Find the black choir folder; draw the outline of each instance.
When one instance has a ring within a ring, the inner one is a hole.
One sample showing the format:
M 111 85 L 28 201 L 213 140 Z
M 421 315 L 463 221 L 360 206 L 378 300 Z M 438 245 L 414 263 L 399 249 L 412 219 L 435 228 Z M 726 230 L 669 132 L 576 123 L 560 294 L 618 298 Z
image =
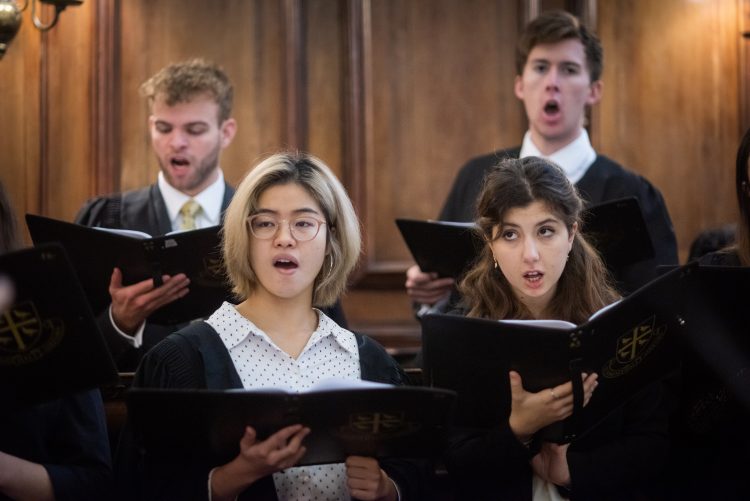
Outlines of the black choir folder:
M 0 256 L 0 274 L 9 278 L 14 287 L 14 301 L 5 311 L 0 311 L 0 393 L 1 409 L 10 407 L 10 401 L 22 404 L 38 402 L 74 392 L 116 382 L 118 378 L 116 369 L 80 285 L 62 248 L 57 245 L 45 245 L 6 254 Z
M 468 268 L 478 254 L 482 244 L 481 239 L 475 234 L 473 223 L 464 223 L 441 221 L 408 219 L 398 218 L 396 223 L 411 253 L 421 270 L 428 272 L 435 272 L 441 277 L 450 277 L 457 278 Z
M 346 385 L 336 389 L 327 389 L 319 384 L 308 392 L 298 393 L 282 390 L 175 390 L 132 388 L 127 395 L 128 414 L 147 451 L 170 450 L 206 454 L 218 461 L 228 461 L 238 454 L 240 441 L 246 425 L 253 426 L 262 440 L 285 426 L 300 423 L 312 429 L 303 442 L 308 451 L 298 465 L 343 462 L 348 455 L 383 457 L 428 457 L 439 453 L 443 435 L 451 422 L 455 396 L 453 391 L 418 387 L 396 387 L 363 381 L 356 386 Z
M 582 231 L 599 252 L 609 268 L 613 270 L 637 262 L 653 258 L 654 254 L 653 245 L 638 201 L 635 196 L 606 202 L 589 207 L 584 211 Z M 411 253 L 421 270 L 428 272 L 437 272 L 440 277 L 459 277 L 473 262 L 483 244 L 482 240 L 473 229 L 475 224 L 443 221 L 404 219 L 396 219 L 396 223 Z
M 230 300 L 232 296 L 228 285 L 224 279 L 218 226 L 152 237 L 140 232 L 94 228 L 27 213 L 26 222 L 34 243 L 58 242 L 63 245 L 71 259 L 93 309 L 97 313 L 104 310 L 110 303 L 108 288 L 113 268 L 118 267 L 123 271 L 123 284 L 128 285 L 150 278 L 159 286 L 163 274 L 185 273 L 190 279 L 189 294 L 157 310 L 149 317 L 149 321 L 164 324 L 175 324 L 206 316 L 218 308 L 224 300 Z
M 688 298 L 686 321 L 692 327 L 688 330 L 683 348 L 689 352 L 690 356 L 688 364 L 700 363 L 703 373 L 722 382 L 734 398 L 750 413 L 750 309 L 748 302 L 750 295 L 750 267 L 699 266 L 696 271 Z M 696 368 L 691 365 L 688 369 Z
M 438 314 L 426 315 L 422 320 L 424 368 L 425 381 L 432 386 L 455 390 L 458 394 L 455 424 L 466 427 L 489 428 L 507 420 L 510 413 L 510 392 L 507 372 L 512 369 L 520 373 L 526 390 L 536 392 L 572 380 L 576 405 L 572 416 L 541 431 L 544 439 L 561 443 L 570 441 L 590 428 L 646 386 L 670 374 L 679 367 L 680 355 L 677 345 L 680 333 L 685 329 L 683 293 L 695 267 L 691 265 L 670 272 L 649 283 L 629 296 L 600 312 L 581 325 L 557 321 L 497 321 Z M 599 374 L 599 384 L 587 406 L 582 407 L 581 372 Z

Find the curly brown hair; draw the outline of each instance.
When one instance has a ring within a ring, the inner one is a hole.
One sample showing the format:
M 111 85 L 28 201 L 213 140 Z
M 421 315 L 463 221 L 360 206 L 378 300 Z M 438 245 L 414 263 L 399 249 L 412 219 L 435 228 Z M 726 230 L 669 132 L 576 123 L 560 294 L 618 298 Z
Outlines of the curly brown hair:
M 233 97 L 233 87 L 226 73 L 217 65 L 201 59 L 192 59 L 184 62 L 171 64 L 163 68 L 142 84 L 140 89 L 143 96 L 148 98 L 150 103 L 158 96 L 163 95 L 167 105 L 172 106 L 178 103 L 188 102 L 196 96 L 202 94 L 209 94 L 219 106 L 219 125 L 231 116 Z

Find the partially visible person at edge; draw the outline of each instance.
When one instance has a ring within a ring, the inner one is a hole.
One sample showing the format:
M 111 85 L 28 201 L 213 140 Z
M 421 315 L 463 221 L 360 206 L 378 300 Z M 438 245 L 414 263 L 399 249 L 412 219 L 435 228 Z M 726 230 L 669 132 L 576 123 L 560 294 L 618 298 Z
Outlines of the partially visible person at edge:
M 730 386 L 747 387 L 747 376 L 744 370 L 734 376 L 738 379 L 730 383 L 719 375 L 720 371 L 702 354 L 690 350 L 683 362 L 679 405 L 673 416 L 673 438 L 668 487 L 664 497 L 668 499 L 708 499 L 739 500 L 748 498 L 745 475 L 750 468 L 750 460 L 747 454 L 750 444 L 746 431 L 750 414 Z M 698 262 L 703 266 L 750 267 L 750 129 L 741 138 L 736 157 L 735 187 L 738 207 L 735 242 L 726 248 L 706 254 Z M 722 338 L 709 331 L 704 334 L 719 343 Z M 738 348 L 726 346 L 719 349 L 735 352 Z M 738 352 L 731 354 L 732 358 L 748 356 Z
M 99 500 L 111 497 L 112 481 L 111 456 L 102 399 L 98 388 L 62 396 L 36 404 L 30 404 L 3 400 L 0 415 L 0 499 L 67 500 Z M 2 183 L 0 183 L 0 254 L 20 249 L 16 217 Z M 9 278 L 0 276 L 0 287 L 6 288 L 5 303 L 11 303 L 12 285 Z M 12 304 L 0 304 L 1 313 Z
M 621 293 L 629 293 L 656 277 L 656 265 L 678 264 L 677 244 L 671 220 L 661 193 L 648 180 L 626 169 L 607 157 L 596 153 L 591 144 L 585 127 L 586 110 L 599 102 L 602 95 L 603 50 L 599 39 L 573 15 L 562 11 L 549 11 L 541 14 L 527 25 L 518 42 L 516 53 L 516 75 L 514 89 L 515 96 L 523 102 L 529 126 L 520 147 L 505 149 L 471 159 L 459 172 L 439 216 L 439 220 L 472 222 L 483 178 L 500 159 L 533 156 L 547 158 L 563 168 L 569 180 L 574 183 L 587 206 L 627 197 L 636 197 L 640 204 L 655 250 L 653 259 L 632 264 L 616 271 L 614 277 Z M 446 303 L 454 284 L 452 278 L 439 278 L 433 273 L 425 273 L 415 264 L 407 270 L 405 286 L 410 297 L 418 304 L 422 304 L 421 313 Z
M 183 229 L 211 227 L 221 224 L 223 215 L 235 191 L 225 180 L 220 165 L 221 152 L 231 144 L 237 130 L 237 122 L 232 117 L 233 87 L 226 73 L 213 63 L 197 59 L 164 66 L 141 86 L 142 93 L 148 100 L 151 112 L 148 122 L 152 147 L 160 168 L 157 183 L 140 189 L 98 197 L 88 201 L 78 213 L 75 222 L 83 225 L 136 230 L 156 236 Z M 178 327 L 174 325 L 157 325 L 147 321 L 149 315 L 159 308 L 188 294 L 190 279 L 183 273 L 163 277 L 163 285 L 156 287 L 151 279 L 128 285 L 123 284 L 122 271 L 114 268 L 109 286 L 112 306 L 98 318 L 98 322 L 120 372 L 134 371 L 143 354 Z M 346 325 L 339 303 L 329 312 L 336 321 Z
M 204 322 L 196 322 L 163 340 L 145 356 L 135 376 L 133 387 L 214 389 L 284 387 L 303 392 L 324 378 L 361 379 L 400 385 L 405 377 L 397 363 L 373 340 L 339 327 L 318 308 L 333 304 L 341 294 L 361 252 L 360 229 L 354 209 L 342 185 L 322 161 L 307 154 L 276 154 L 259 163 L 243 180 L 226 212 L 224 229 L 223 250 L 228 276 L 241 303 L 236 305 L 225 303 Z M 418 463 L 353 456 L 340 464 L 294 467 L 305 452 L 304 439 L 311 430 L 300 423 L 282 428 L 262 441 L 250 425 L 239 442 L 240 453 L 228 463 L 181 452 L 139 455 L 138 438 L 127 430 L 123 440 L 135 437 L 130 447 L 123 447 L 120 465 L 132 468 L 120 478 L 128 487 L 142 483 L 144 491 L 134 497 L 149 499 L 310 499 L 334 499 L 393 500 L 421 499 Z
M 571 381 L 534 393 L 524 390 L 522 374 L 512 371 L 507 375 L 511 391 L 511 410 L 508 420 L 487 431 L 457 429 L 444 456 L 447 469 L 456 486 L 458 499 L 558 500 L 563 499 L 637 499 L 651 490 L 664 465 L 667 449 L 667 410 L 663 403 L 661 384 L 651 385 L 572 443 L 558 444 L 543 441 L 536 433 L 546 426 L 570 416 L 573 409 L 573 390 Z M 486 243 L 477 261 L 459 284 L 462 312 L 471 317 L 494 319 L 558 319 L 580 324 L 595 312 L 618 299 L 602 260 L 580 232 L 583 203 L 562 169 L 547 160 L 535 157 L 503 160 L 489 172 L 478 200 L 477 231 Z M 596 396 L 597 374 L 583 374 L 584 405 Z

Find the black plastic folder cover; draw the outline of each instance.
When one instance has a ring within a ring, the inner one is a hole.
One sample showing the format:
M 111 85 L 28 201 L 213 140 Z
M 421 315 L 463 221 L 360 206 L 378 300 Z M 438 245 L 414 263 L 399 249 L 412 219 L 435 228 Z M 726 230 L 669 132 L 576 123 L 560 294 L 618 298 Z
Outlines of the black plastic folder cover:
M 27 213 L 26 218 L 28 228 L 34 243 L 59 242 L 67 251 L 94 311 L 98 313 L 110 304 L 108 288 L 113 268 L 118 266 L 122 271 L 125 285 L 151 278 L 159 285 L 163 274 L 185 273 L 190 280 L 189 292 L 186 296 L 155 311 L 148 319 L 154 323 L 175 324 L 206 316 L 218 308 L 224 300 L 231 300 L 231 292 L 223 277 L 219 230 L 219 226 L 149 238 L 130 236 L 99 228 L 93 228 Z
M 285 426 L 300 423 L 310 428 L 311 432 L 303 442 L 308 451 L 298 465 L 343 462 L 348 455 L 361 455 L 379 457 L 425 457 L 438 454 L 443 434 L 451 422 L 455 393 L 450 391 L 415 387 L 392 387 L 383 385 L 377 388 L 323 390 L 295 393 L 278 390 L 173 390 L 132 388 L 127 395 L 128 413 L 147 451 L 169 450 L 176 452 L 204 453 L 218 461 L 227 461 L 238 455 L 240 439 L 246 426 L 253 426 L 262 440 Z
M 747 302 L 750 298 L 750 268 L 714 266 L 701 266 L 697 269 L 688 299 L 686 319 L 690 327 L 685 342 L 685 348 L 690 354 L 690 362 L 699 361 L 706 372 L 723 383 L 737 401 L 750 413 L 750 306 Z M 708 384 L 702 377 L 697 383 Z
M 428 272 L 435 272 L 441 277 L 459 277 L 469 266 L 478 254 L 482 244 L 481 240 L 476 236 L 471 223 L 460 223 L 440 221 L 405 219 L 396 219 L 396 223 L 411 253 L 421 270 Z
M 0 312 L 0 397 L 6 406 L 9 402 L 32 403 L 117 381 L 118 376 L 113 362 L 87 302 L 63 249 L 56 244 L 0 255 L 0 274 L 9 278 L 14 287 L 14 300 L 9 308 Z
M 694 266 L 676 269 L 652 282 L 580 325 L 558 322 L 556 327 L 541 325 L 535 321 L 503 322 L 450 315 L 427 315 L 422 319 L 425 380 L 432 386 L 456 390 L 458 394 L 456 425 L 483 428 L 496 426 L 510 416 L 510 394 L 508 370 L 518 370 L 526 390 L 536 392 L 573 379 L 576 407 L 572 416 L 543 430 L 542 436 L 549 441 L 567 442 L 586 431 L 646 386 L 672 373 L 680 365 L 679 338 L 685 327 L 683 291 Z M 582 408 L 581 372 L 599 374 L 598 386 L 587 406 Z
M 614 270 L 636 262 L 649 259 L 654 256 L 653 245 L 637 198 L 632 197 L 600 203 L 587 208 L 583 215 L 583 232 L 599 252 L 609 268 Z M 459 277 L 472 263 L 479 252 L 483 243 L 473 230 L 474 224 L 442 221 L 406 219 L 396 219 L 396 223 L 411 253 L 421 270 L 428 272 L 437 272 L 440 277 Z
M 654 258 L 654 249 L 638 199 L 633 197 L 604 202 L 588 207 L 583 215 L 583 226 L 582 231 L 600 253 L 605 262 L 612 270 L 637 262 Z

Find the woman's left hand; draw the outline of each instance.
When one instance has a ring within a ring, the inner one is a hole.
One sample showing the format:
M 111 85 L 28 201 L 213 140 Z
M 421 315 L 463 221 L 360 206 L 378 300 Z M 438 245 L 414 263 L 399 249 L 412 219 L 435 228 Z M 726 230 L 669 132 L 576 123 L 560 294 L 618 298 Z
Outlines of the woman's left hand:
M 547 442 L 544 442 L 539 453 L 532 458 L 531 465 L 534 472 L 540 477 L 548 481 L 557 485 L 566 487 L 570 485 L 570 474 L 566 456 L 567 451 L 570 444 L 561 445 Z
M 351 496 L 357 499 L 369 501 L 376 500 L 382 500 L 395 501 L 397 497 L 395 485 L 387 475 L 380 467 L 378 462 L 375 458 L 358 456 L 349 456 L 346 460 L 347 483 Z

